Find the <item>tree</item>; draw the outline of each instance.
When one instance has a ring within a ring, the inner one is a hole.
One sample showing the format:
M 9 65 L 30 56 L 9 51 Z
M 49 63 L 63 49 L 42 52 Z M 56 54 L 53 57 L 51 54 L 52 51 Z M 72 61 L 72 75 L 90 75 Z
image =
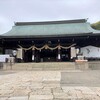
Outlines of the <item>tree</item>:
M 92 24 L 91 23 L 91 27 L 95 29 L 100 30 L 100 21 L 97 22 Z

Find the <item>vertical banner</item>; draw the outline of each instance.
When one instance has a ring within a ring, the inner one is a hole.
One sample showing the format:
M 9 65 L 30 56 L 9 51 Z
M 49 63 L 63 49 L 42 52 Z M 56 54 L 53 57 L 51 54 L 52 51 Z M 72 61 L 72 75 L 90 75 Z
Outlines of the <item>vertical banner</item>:
M 33 62 L 35 58 L 33 54 L 32 56 L 32 60 Z
M 71 49 L 70 53 L 71 51 L 71 58 L 72 60 L 75 56 L 76 58 L 76 51 L 75 47 L 71 47 L 70 51 Z
M 32 49 L 32 60 L 34 63 L 35 59 L 35 49 Z
M 23 57 L 23 52 L 22 48 L 18 48 L 17 51 L 17 58 L 21 59 L 22 61 Z
M 58 51 L 57 60 L 60 61 L 61 59 L 61 54 L 59 53 L 61 53 L 59 48 Z
M 62 59 L 61 58 L 61 55 L 59 53 L 58 55 L 58 60 Z

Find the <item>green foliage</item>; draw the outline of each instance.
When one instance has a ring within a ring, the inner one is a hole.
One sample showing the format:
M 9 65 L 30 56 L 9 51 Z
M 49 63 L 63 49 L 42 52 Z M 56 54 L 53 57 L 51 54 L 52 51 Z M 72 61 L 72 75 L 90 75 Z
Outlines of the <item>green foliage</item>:
M 99 30 L 100 30 L 100 21 L 92 24 L 91 23 L 92 28 Z

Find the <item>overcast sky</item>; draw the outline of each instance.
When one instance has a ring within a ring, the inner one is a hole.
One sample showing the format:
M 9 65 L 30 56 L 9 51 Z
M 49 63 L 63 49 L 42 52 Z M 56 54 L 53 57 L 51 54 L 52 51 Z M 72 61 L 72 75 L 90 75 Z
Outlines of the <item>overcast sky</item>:
M 26 21 L 39 21 L 62 20 L 78 19 L 89 18 L 88 22 L 93 23 L 99 21 L 100 21 L 100 0 L 0 0 L 0 34 L 9 31 L 14 24 L 14 22 L 17 22 L 22 21 L 20 22 Z

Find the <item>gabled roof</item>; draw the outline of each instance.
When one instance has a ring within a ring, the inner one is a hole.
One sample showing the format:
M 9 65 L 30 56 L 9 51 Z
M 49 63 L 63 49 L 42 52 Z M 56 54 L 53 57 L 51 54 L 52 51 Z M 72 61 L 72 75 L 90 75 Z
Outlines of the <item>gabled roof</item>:
M 10 31 L 4 34 L 2 34 L 2 36 L 7 37 L 25 37 L 23 36 L 28 37 L 47 37 L 51 36 L 49 37 L 58 36 L 71 36 L 69 35 L 73 36 L 80 35 L 80 36 L 82 35 L 91 34 L 95 34 L 100 33 L 100 31 L 95 30 L 91 28 L 90 23 L 88 23 L 86 19 L 81 19 L 77 20 L 68 20 L 58 21 L 54 21 L 38 22 L 16 22 L 15 24 Z

